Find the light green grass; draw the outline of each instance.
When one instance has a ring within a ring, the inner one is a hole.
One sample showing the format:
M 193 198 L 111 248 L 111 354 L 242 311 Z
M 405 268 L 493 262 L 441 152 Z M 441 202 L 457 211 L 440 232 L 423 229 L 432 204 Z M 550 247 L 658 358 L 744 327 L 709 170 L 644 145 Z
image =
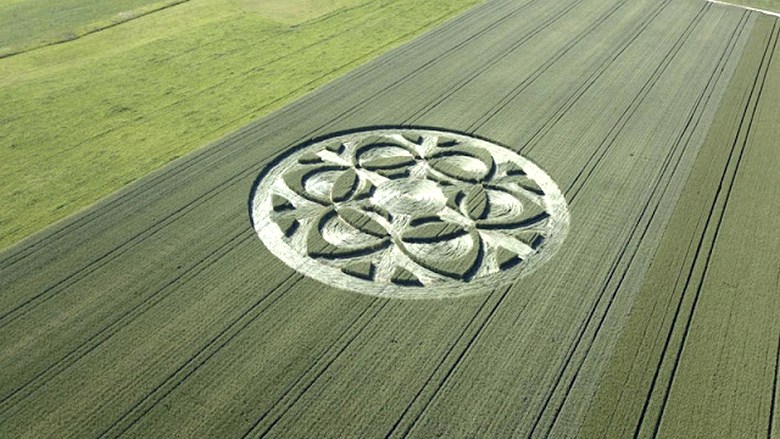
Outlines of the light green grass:
M 0 56 L 26 50 L 48 44 L 71 40 L 92 31 L 126 21 L 150 11 L 187 0 L 120 0 L 89 2 L 82 0 L 12 0 L 0 3 Z
M 158 167 L 273 110 L 475 4 L 479 0 L 445 0 L 434 2 L 417 2 L 413 0 L 310 0 L 300 11 L 309 20 L 293 26 L 266 18 L 281 12 L 261 10 L 249 0 L 193 0 L 75 40 L 0 60 L 0 203 L 0 249 L 80 209 Z M 317 5 L 328 14 L 312 19 Z

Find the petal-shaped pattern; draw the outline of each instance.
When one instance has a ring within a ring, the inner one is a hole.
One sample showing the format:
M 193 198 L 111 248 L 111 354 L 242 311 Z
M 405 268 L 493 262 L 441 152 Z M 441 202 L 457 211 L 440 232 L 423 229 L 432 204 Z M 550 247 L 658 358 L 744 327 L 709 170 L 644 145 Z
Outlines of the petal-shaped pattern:
M 389 234 L 385 228 L 368 214 L 360 210 L 352 208 L 343 208 L 338 210 L 339 215 L 347 224 L 364 233 L 380 238 L 389 237 Z
M 516 174 L 509 174 L 506 176 L 493 180 L 492 184 L 498 185 L 510 188 L 514 185 L 540 196 L 544 195 L 544 192 L 536 182 L 528 177 L 520 171 Z
M 350 198 L 354 193 L 358 187 L 359 179 L 357 174 L 354 169 L 350 168 L 343 172 L 338 177 L 331 188 L 330 198 L 332 202 L 336 203 L 344 201 Z
M 486 218 L 490 207 L 489 201 L 487 193 L 482 185 L 475 185 L 469 189 L 461 205 L 461 209 L 466 216 L 473 220 L 477 220 Z
M 495 216 L 490 215 L 486 218 L 477 221 L 477 227 L 485 229 L 516 229 L 520 228 L 524 229 L 539 226 L 550 217 L 543 207 L 529 201 L 524 203 L 520 215 Z
M 339 166 L 329 165 L 317 165 L 313 166 L 300 166 L 283 175 L 284 182 L 288 187 L 299 195 L 309 200 L 325 205 L 329 205 L 331 188 L 340 174 L 347 168 Z
M 422 243 L 404 242 L 399 246 L 413 261 L 427 269 L 442 275 L 456 279 L 467 280 L 472 278 L 483 257 L 483 244 L 477 231 L 473 230 L 467 234 L 462 235 L 453 239 Z
M 461 225 L 439 220 L 429 222 L 408 228 L 403 232 L 402 240 L 411 243 L 424 243 L 441 241 L 454 239 L 467 234 L 469 232 Z
M 490 178 L 495 172 L 495 163 L 491 155 L 487 151 L 477 148 L 460 145 L 457 145 L 440 150 L 438 153 L 432 155 L 428 161 L 433 168 L 446 176 L 467 182 L 475 183 L 483 181 Z
M 415 155 L 407 149 L 393 144 L 379 144 L 377 145 L 371 145 L 360 149 L 357 154 L 357 161 L 359 165 L 369 170 L 392 169 L 404 166 L 412 166 L 415 162 Z
M 482 162 L 474 157 L 458 154 L 452 155 L 441 156 L 429 159 L 428 162 L 433 169 L 449 177 L 464 181 L 475 183 L 480 182 L 488 174 L 488 167 Z
M 307 238 L 307 252 L 310 257 L 331 259 L 350 258 L 371 254 L 389 246 L 391 242 L 389 238 L 379 238 L 363 232 L 345 221 L 332 209 L 328 209 L 310 228 Z

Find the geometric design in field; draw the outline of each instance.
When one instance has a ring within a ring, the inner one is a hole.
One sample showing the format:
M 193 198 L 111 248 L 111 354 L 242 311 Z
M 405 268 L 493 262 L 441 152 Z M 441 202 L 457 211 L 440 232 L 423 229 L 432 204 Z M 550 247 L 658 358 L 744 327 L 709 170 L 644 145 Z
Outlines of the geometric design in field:
M 431 298 L 454 297 L 483 292 L 527 274 L 551 257 L 564 240 L 569 226 L 568 205 L 556 184 L 538 166 L 507 148 L 470 136 L 437 130 L 400 128 L 354 132 L 329 138 L 297 148 L 292 154 L 265 169 L 254 187 L 251 202 L 252 221 L 257 234 L 270 251 L 295 270 L 331 286 L 366 294 L 394 298 Z

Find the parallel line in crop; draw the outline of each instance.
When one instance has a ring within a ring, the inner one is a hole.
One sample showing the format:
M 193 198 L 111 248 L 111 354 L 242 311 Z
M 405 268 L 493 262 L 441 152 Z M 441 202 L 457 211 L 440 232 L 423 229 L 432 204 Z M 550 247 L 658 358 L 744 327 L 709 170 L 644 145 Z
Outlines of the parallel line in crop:
M 0 315 L 0 328 L 4 327 L 15 320 L 21 317 L 36 307 L 44 303 L 66 289 L 117 258 L 140 242 L 153 237 L 158 233 L 164 230 L 166 226 L 173 223 L 183 215 L 194 210 L 199 204 L 191 203 L 177 209 L 141 232 L 122 242 L 109 252 L 100 256 L 88 265 L 73 272 L 64 278 Z M 212 191 L 198 198 L 198 201 L 203 202 L 210 200 L 220 193 Z M 224 182 L 217 187 L 229 186 L 229 182 Z
M 269 430 L 294 403 L 300 394 L 303 394 L 349 346 L 386 306 L 389 301 L 381 299 L 375 299 L 351 322 L 305 371 L 283 394 L 278 400 L 257 422 L 254 426 L 262 426 L 264 420 L 273 415 L 267 428 Z M 108 429 L 101 436 L 119 436 L 136 424 L 141 418 L 158 404 L 187 378 L 194 373 L 214 355 L 216 351 L 202 361 L 187 369 L 185 376 L 164 392 L 151 393 L 123 415 Z M 218 348 L 221 349 L 237 336 L 239 332 L 252 322 L 249 322 Z M 171 375 L 158 389 L 168 384 L 176 375 Z M 303 278 L 297 278 L 296 283 Z M 292 398 L 292 402 L 287 401 Z
M 108 428 L 101 433 L 101 437 L 110 436 L 115 437 L 120 435 L 129 428 L 158 402 L 184 382 L 188 377 L 194 373 L 207 361 L 220 351 L 244 329 L 252 323 L 287 292 L 293 288 L 302 278 L 293 272 L 287 276 L 279 285 L 254 302 L 252 306 L 233 319 L 228 325 L 217 334 L 209 339 L 189 360 L 182 364 L 151 392 L 141 399 L 132 404 L 129 409 Z
M 672 49 L 667 54 L 662 62 L 662 64 L 654 73 L 632 102 L 631 105 L 637 104 L 634 107 L 634 112 L 641 102 L 658 79 L 663 71 L 670 63 L 673 57 L 679 50 L 687 39 L 691 34 L 696 25 L 700 22 L 704 15 L 704 12 L 708 9 L 708 5 L 705 5 L 699 12 L 676 42 Z M 614 273 L 614 270 L 618 265 L 626 249 L 624 246 L 623 250 L 616 260 L 613 265 L 613 270 L 608 277 L 602 289 L 600 296 L 606 291 L 607 285 L 610 283 Z M 579 191 L 572 194 L 573 187 L 573 183 L 565 192 L 566 197 L 571 204 Z M 432 396 L 431 401 L 435 398 L 439 391 L 446 383 L 446 377 L 440 384 Z M 570 352 L 572 354 L 581 340 L 581 335 L 577 337 L 577 338 Z M 664 171 L 669 164 L 671 157 L 667 157 L 665 164 L 662 171 L 658 178 L 660 179 Z M 580 335 L 582 334 L 590 319 L 589 319 L 584 322 Z M 505 296 L 502 296 L 494 311 L 498 309 Z M 554 392 L 554 387 L 552 388 L 548 395 L 547 402 Z M 623 119 L 623 127 L 632 113 Z M 565 369 L 565 363 L 558 374 L 561 375 Z M 465 351 L 464 354 L 457 359 L 461 361 L 465 355 Z M 586 183 L 584 180 L 582 184 L 579 188 L 580 190 Z M 457 365 L 457 363 L 453 365 L 451 370 L 454 370 Z M 417 419 L 423 414 L 424 410 L 420 414 L 419 412 Z M 618 133 L 615 133 L 613 140 L 616 138 Z M 624 111 L 623 116 L 627 115 L 627 111 Z M 537 418 L 541 417 L 542 412 L 540 412 Z M 594 309 L 599 300 L 594 303 Z M 638 223 L 634 225 L 636 231 Z M 534 424 L 534 429 L 538 421 L 538 419 Z M 612 131 L 610 129 L 610 135 L 614 130 L 614 126 Z M 613 145 L 611 141 L 610 146 Z M 483 329 L 485 325 L 480 328 Z M 607 152 L 605 151 L 602 156 Z M 659 181 L 655 184 L 658 185 Z
M 459 363 L 467 354 L 469 347 L 473 345 L 473 341 L 477 339 L 482 331 L 492 319 L 492 317 L 503 301 L 507 293 L 501 295 L 497 304 L 492 308 L 492 312 L 481 323 L 478 330 L 474 335 L 465 349 L 457 354 L 456 360 L 448 369 L 444 377 L 424 404 L 422 411 L 418 412 L 411 424 L 402 435 L 406 435 L 413 427 L 429 405 L 431 401 L 435 398 L 441 388 L 446 382 Z M 684 34 L 679 39 L 673 51 L 679 50 L 679 46 L 682 44 L 681 40 L 685 40 L 690 34 L 693 26 L 689 26 Z M 428 385 L 433 377 L 440 369 L 437 367 L 426 382 L 426 384 L 417 392 L 418 397 Z M 403 416 L 396 421 L 395 425 L 388 434 L 388 436 L 395 435 L 398 427 L 403 420 Z M 410 403 L 404 413 L 406 415 L 411 407 L 417 402 L 415 397 Z M 704 8 L 699 13 L 694 20 L 694 24 L 701 19 L 703 12 L 706 8 Z M 484 302 L 483 305 L 471 320 L 478 315 L 484 307 Z M 669 166 L 670 158 L 667 159 L 664 169 Z M 446 363 L 446 356 L 441 361 L 440 366 Z M 664 59 L 668 61 L 672 58 L 667 55 Z M 451 351 L 447 351 L 449 356 Z M 711 84 L 708 81 L 708 86 Z
M 676 352 L 670 378 L 664 390 L 660 413 L 654 424 L 653 435 L 657 436 L 660 425 L 681 357 L 683 348 L 685 344 L 704 282 L 706 278 L 710 260 L 712 256 L 720 227 L 729 202 L 736 175 L 739 170 L 745 148 L 750 137 L 750 133 L 764 88 L 764 84 L 777 47 L 778 39 L 778 29 L 776 20 L 771 34 L 775 41 L 767 45 L 765 53 L 767 59 L 761 79 L 756 81 L 758 89 L 758 94 L 753 107 L 750 112 L 749 120 L 747 124 L 744 139 L 737 155 L 732 177 L 725 194 L 723 208 L 718 213 L 715 221 L 713 238 L 704 260 L 704 271 L 696 288 L 692 306 L 685 323 L 681 342 Z M 709 216 L 707 221 L 708 223 L 713 216 Z
M 570 7 L 569 9 L 571 9 Z M 483 323 L 484 325 L 484 322 Z M 293 402 L 294 404 L 294 401 Z
M 29 298 L 0 315 L 0 328 L 4 326 L 55 295 L 74 283 L 92 273 L 99 268 L 128 250 L 136 242 L 150 237 L 181 216 L 217 195 L 227 188 L 257 171 L 258 164 L 254 163 L 240 171 L 233 177 L 223 182 L 191 201 L 187 205 L 180 207 L 161 220 L 151 225 L 115 246 L 83 267 L 72 272 L 68 276 Z M 475 41 L 477 35 L 483 35 L 495 27 L 484 29 L 471 36 L 465 41 L 451 48 L 442 54 L 380 91 L 346 112 L 340 114 L 329 120 L 326 124 L 294 142 L 290 146 L 303 142 L 321 129 L 358 110 L 383 93 L 390 90 L 410 77 L 429 68 L 436 62 L 451 54 L 460 48 Z M 246 147 L 251 147 L 250 142 L 243 142 L 244 136 L 231 138 L 225 148 L 229 148 L 235 144 Z M 118 199 L 119 205 L 110 206 L 111 210 L 134 199 L 134 197 L 122 197 Z M 218 157 L 222 160 L 243 150 L 242 148 L 229 154 L 224 154 Z M 149 187 L 139 187 L 138 196 L 143 195 Z M 215 154 L 225 150 L 218 148 L 208 148 Z M 276 151 L 270 156 L 277 156 L 284 153 L 285 149 L 281 151 Z M 19 258 L 10 262 L 6 268 L 23 259 Z M 105 212 L 104 209 L 95 209 L 92 213 Z M 261 162 L 266 162 L 269 157 L 264 157 Z M 58 232 L 61 237 L 68 234 Z M 172 172 L 167 172 L 163 174 L 167 176 Z M 187 163 L 187 167 L 195 164 Z M 54 241 L 46 243 L 51 245 Z
M 618 46 L 621 48 L 619 50 L 621 54 L 625 49 L 649 24 L 661 11 L 669 2 L 667 1 L 662 4 L 645 17 L 641 22 L 641 24 L 635 33 L 631 35 L 630 34 L 628 39 Z M 438 367 L 434 371 L 424 385 L 420 389 L 415 397 L 409 404 L 401 416 L 396 422 L 390 432 L 388 432 L 387 437 L 395 435 L 399 426 L 409 411 L 412 406 L 416 403 L 419 396 L 428 385 L 432 378 L 437 374 L 439 367 L 444 364 L 446 357 L 445 355 Z M 589 33 L 599 24 L 616 10 L 618 8 L 615 8 L 605 14 L 592 26 L 588 28 L 587 32 L 582 33 L 579 38 L 576 39 L 568 44 L 565 49 L 559 52 L 559 56 L 555 56 L 556 60 L 572 47 L 583 37 L 588 33 Z M 444 382 L 451 374 L 457 364 L 457 360 L 456 363 L 452 365 L 443 379 L 436 388 L 428 400 L 424 405 L 423 412 L 435 395 L 444 383 Z M 411 429 L 420 417 L 422 415 L 422 411 L 417 414 L 417 415 L 412 422 L 412 425 L 405 429 L 401 436 L 405 436 Z M 594 79 L 592 74 L 584 84 L 592 84 L 604 69 L 605 65 L 603 64 L 596 72 L 600 73 Z M 484 320 L 480 326 L 480 331 L 491 318 L 493 314 L 492 312 L 485 321 Z M 506 292 L 501 297 L 494 310 L 500 305 L 506 293 Z M 458 355 L 458 360 L 466 354 L 465 350 Z M 611 62 L 618 58 L 618 55 L 611 58 L 606 64 Z M 481 313 L 482 307 L 479 310 L 472 319 L 472 320 Z M 473 340 L 479 336 L 479 332 L 474 335 Z M 550 65 L 545 65 L 545 71 L 549 66 Z M 564 112 L 568 111 L 568 107 Z M 470 342 L 468 346 L 472 346 Z M 622 2 L 619 6 L 618 7 L 622 6 Z
M 504 109 L 511 102 L 524 91 L 561 58 L 569 52 L 596 29 L 613 15 L 628 2 L 622 1 L 606 12 L 573 39 L 565 46 L 558 50 L 555 54 L 551 55 L 547 62 L 509 91 L 502 99 L 498 100 L 491 110 L 471 124 L 466 130 L 468 132 L 475 132 L 481 127 Z M 666 1 L 661 3 L 657 10 L 659 11 L 670 2 Z M 652 20 L 648 15 L 647 23 Z M 639 26 L 644 26 L 644 23 Z
M 390 301 L 383 299 L 375 299 L 344 329 L 318 358 L 295 380 L 290 385 L 281 395 L 250 427 L 241 437 L 260 436 L 267 434 L 300 398 L 325 372 L 355 340 L 362 332 L 380 313 Z
M 588 27 L 586 31 L 580 34 L 567 44 L 566 49 L 562 51 L 559 56 L 555 57 L 555 61 L 561 58 L 565 52 L 588 34 L 619 8 L 624 3 L 621 3 L 603 15 Z M 428 384 L 439 371 L 441 366 L 445 364 L 448 356 L 450 357 L 451 349 L 446 356 L 442 358 L 439 367 L 436 368 L 431 375 L 424 386 L 418 391 L 418 396 L 424 391 Z M 443 379 L 442 384 L 451 374 L 454 370 L 459 360 L 466 354 L 466 350 L 464 350 L 458 353 L 455 353 L 457 359 L 449 368 Z M 474 340 L 478 337 L 481 332 L 481 330 L 491 319 L 494 314 L 492 311 L 481 323 L 478 332 L 474 334 L 466 349 L 471 346 Z M 387 435 L 393 435 L 403 419 L 403 415 L 396 423 L 392 430 Z M 484 302 L 477 313 L 472 318 L 471 322 L 479 315 L 484 306 L 488 302 Z M 416 398 L 411 401 L 404 414 L 408 413 L 409 408 L 417 402 Z M 500 298 L 493 310 L 497 309 L 505 295 L 506 291 Z M 426 408 L 428 404 L 438 390 L 438 385 L 433 394 L 426 404 Z M 423 414 L 420 411 L 415 418 L 414 422 Z M 455 344 L 463 337 L 463 332 L 456 340 Z M 544 67 L 546 70 L 552 63 L 546 63 Z M 657 14 L 650 14 L 650 18 L 654 18 Z M 470 82 L 474 78 L 469 78 Z M 474 75 L 475 78 L 478 75 Z M 452 345 L 453 348 L 456 345 Z
M 585 0 L 576 0 L 555 15 L 547 18 L 537 26 L 526 32 L 524 36 L 520 38 L 507 50 L 500 52 L 493 56 L 481 67 L 465 78 L 456 82 L 451 82 L 452 85 L 443 93 L 413 114 L 407 119 L 407 123 L 412 120 L 417 119 L 426 114 L 439 105 L 448 98 L 455 94 L 468 84 L 488 70 L 492 67 L 494 63 L 513 53 L 557 21 L 562 18 Z M 583 37 L 575 37 L 576 41 Z
M 711 74 L 706 87 L 700 96 L 690 115 L 686 129 L 689 134 L 692 134 L 692 130 L 687 130 L 694 116 L 696 119 L 696 125 L 701 117 L 702 100 L 711 96 L 712 90 L 712 86 L 714 86 L 715 78 L 720 76 L 721 71 L 720 67 L 716 67 Z M 686 30 L 686 32 L 681 38 L 665 59 L 667 65 L 670 60 L 677 53 L 684 42 L 688 37 L 697 23 L 702 19 L 703 15 L 707 8 L 705 6 L 699 13 Z M 663 174 L 673 161 L 675 169 L 668 175 L 673 175 L 677 168 L 680 162 L 672 160 L 671 153 L 678 151 L 682 154 L 684 147 L 682 140 L 680 136 L 673 150 L 670 151 L 663 166 L 662 173 Z M 720 66 L 726 57 L 726 54 L 731 52 L 733 49 L 733 45 L 736 41 L 734 38 L 740 27 L 736 28 L 718 61 L 718 66 Z M 663 69 L 660 69 L 654 79 L 648 80 L 648 85 L 652 87 Z M 610 275 L 602 290 L 602 295 L 613 276 L 614 272 L 610 274 Z M 623 254 L 621 253 L 613 266 L 613 271 L 622 258 Z M 662 183 L 661 179 L 662 175 L 659 175 L 658 180 L 655 185 L 656 188 Z M 581 337 L 578 337 L 577 341 L 573 347 L 572 351 L 577 348 Z M 655 215 L 658 205 L 657 203 L 650 218 Z M 643 216 L 645 211 L 649 208 L 650 200 L 643 211 Z M 745 15 L 741 18 L 741 22 L 745 20 L 747 16 Z M 666 179 L 666 187 L 668 187 L 670 180 Z M 644 237 L 647 228 L 646 227 L 641 236 Z M 635 226 L 634 232 L 639 224 L 639 221 Z M 573 199 L 576 193 L 569 198 Z M 589 319 L 585 322 L 587 323 L 592 319 Z M 640 222 L 642 218 L 640 214 Z M 657 199 L 660 203 L 660 198 Z M 633 254 L 631 258 L 633 260 Z M 646 88 L 644 91 L 647 92 Z M 632 233 L 633 238 L 634 233 Z
M 697 245 L 683 288 L 683 293 L 680 297 L 650 386 L 646 395 L 645 401 L 633 434 L 638 437 L 648 415 L 650 401 L 656 390 L 663 364 L 667 359 L 667 355 L 673 357 L 672 369 L 667 384 L 661 391 L 663 395 L 659 412 L 652 426 L 653 435 L 657 435 L 658 430 L 684 344 L 692 319 L 704 279 L 706 275 L 707 265 L 711 256 L 729 196 L 744 150 L 766 76 L 769 64 L 777 44 L 777 22 L 775 22 L 764 50 L 760 67 L 757 71 L 753 87 L 742 115 L 740 126 L 733 143 L 713 202 Z M 684 318 L 682 340 L 676 348 L 672 347 L 672 340 L 682 309 L 684 300 L 689 293 L 694 295 L 692 307 Z M 694 281 L 695 268 L 701 264 L 705 265 L 703 273 Z M 711 234 L 712 238 L 707 242 L 706 237 Z M 671 353 L 673 348 L 677 352 Z M 690 293 L 693 288 L 696 292 Z
M 773 431 L 777 406 L 778 381 L 780 381 L 780 336 L 778 336 L 777 350 L 775 355 L 774 376 L 770 409 L 768 420 L 767 439 L 773 439 Z
M 93 335 L 29 380 L 22 384 L 0 399 L 0 415 L 8 411 L 12 406 L 25 398 L 59 374 L 101 345 L 123 328 L 131 323 L 144 313 L 163 300 L 174 291 L 174 287 L 179 287 L 196 277 L 212 264 L 230 251 L 250 240 L 254 239 L 254 235 L 248 235 L 244 232 L 240 232 L 186 269 L 169 280 L 160 288 L 154 291 L 142 301 L 115 318 Z
M 564 394 L 556 405 L 551 419 L 541 436 L 548 437 L 572 389 L 613 304 L 617 293 L 621 289 L 639 249 L 649 230 L 672 181 L 672 177 L 677 174 L 681 159 L 710 101 L 713 92 L 723 72 L 723 68 L 732 54 L 749 18 L 749 14 L 745 13 L 729 39 L 727 44 L 705 86 L 688 115 L 686 125 L 665 158 L 661 170 L 652 186 L 653 197 L 649 197 L 633 226 L 629 238 L 619 254 L 612 262 L 609 274 L 589 312 L 588 316 L 584 321 L 559 370 L 553 387 L 548 394 L 534 421 L 530 435 L 534 435 L 559 386 L 565 386 Z M 585 343 L 584 352 L 575 365 L 573 375 L 564 383 L 563 378 L 573 359 L 575 352 Z M 598 316 L 596 312 L 605 296 L 608 296 L 605 308 Z M 596 326 L 587 340 L 582 340 L 595 320 Z M 616 285 L 609 289 L 613 279 L 618 279 Z M 617 274 L 618 269 L 622 266 L 622 272 Z
M 511 284 L 501 292 L 494 290 L 482 304 L 433 370 L 423 385 L 419 389 L 390 430 L 386 433 L 385 437 L 406 437 L 411 431 L 436 397 L 440 389 L 449 379 L 462 359 L 467 355 L 480 337 L 484 329 L 493 319 L 498 308 L 512 289 Z M 469 335 L 465 346 L 457 352 L 455 348 L 471 331 L 475 327 L 474 333 Z M 414 416 L 411 409 L 418 403 L 422 405 Z M 432 388 L 426 396 L 422 394 L 436 378 L 437 383 L 431 384 Z M 482 320 L 476 318 L 482 314 L 484 309 L 490 309 Z M 485 306 L 494 298 L 497 298 L 496 303 L 489 307 Z M 412 416 L 409 421 L 404 422 L 407 415 Z M 400 428 L 402 423 L 407 424 L 404 428 Z M 436 375 L 441 375 L 438 379 Z
M 698 244 L 709 235 L 702 230 L 712 205 L 722 201 L 716 201 L 718 186 L 724 186 L 722 171 L 732 154 L 731 148 L 746 107 L 750 107 L 751 94 L 771 29 L 771 22 L 755 20 L 721 101 L 716 115 L 707 131 L 705 142 L 697 153 L 691 172 L 672 216 L 633 307 L 632 315 L 625 325 L 599 390 L 583 427 L 586 436 L 632 436 L 641 411 L 656 412 L 657 396 L 646 392 L 653 379 L 661 382 L 668 377 L 668 365 L 659 360 L 663 349 L 671 350 L 669 336 L 676 343 L 679 331 L 671 328 L 673 318 L 684 312 L 674 307 L 688 309 L 691 293 L 683 300 L 682 284 L 686 274 L 694 266 L 692 258 Z M 644 438 L 647 433 L 643 427 L 641 434 Z
M 204 148 L 191 154 L 187 159 L 176 163 L 165 172 L 149 176 L 141 184 L 131 187 L 125 193 L 102 204 L 99 209 L 93 209 L 73 219 L 73 221 L 60 227 L 48 234 L 42 234 L 33 238 L 22 247 L 6 253 L 0 261 L 0 268 L 6 269 L 39 251 L 41 247 L 50 245 L 58 239 L 86 226 L 117 208 L 146 195 L 149 190 L 167 183 L 181 173 L 196 166 L 201 162 L 217 156 L 223 159 L 241 152 L 247 146 L 241 142 L 274 122 L 269 117 L 229 135 L 230 140 L 224 149 L 216 148 Z M 387 55 L 349 75 L 350 80 L 360 79 L 381 68 L 402 55 L 408 50 L 420 45 L 432 38 L 451 30 L 457 22 L 488 17 L 495 7 L 490 8 L 486 7 L 480 8 L 471 13 L 465 13 L 448 24 L 452 26 L 442 26 L 418 39 Z M 346 112 L 338 115 L 300 139 L 287 145 L 288 147 L 302 142 L 331 125 L 348 113 L 353 113 L 366 106 L 379 95 L 393 88 L 399 83 L 414 76 L 427 68 L 440 57 L 436 57 L 408 75 L 357 104 Z M 539 0 L 530 0 L 496 20 L 492 20 L 484 28 L 469 34 L 467 38 L 448 49 L 441 57 L 448 55 L 473 42 L 478 38 L 496 28 L 505 21 L 517 16 L 521 11 Z M 305 106 L 309 101 L 303 98 L 276 112 L 281 114 L 295 110 Z M 225 151 L 236 144 L 245 147 L 224 155 Z M 499 5 L 499 2 L 490 2 L 487 6 Z M 278 155 L 278 150 L 264 159 Z M 273 104 L 286 98 L 282 97 Z
M 81 356 L 75 357 L 69 353 L 66 357 L 57 362 L 56 365 L 52 365 L 53 369 L 45 371 L 45 376 L 50 378 L 53 370 L 60 371 L 63 369 L 63 364 L 69 364 L 73 361 L 77 360 Z M 143 307 L 138 313 L 134 313 L 132 319 L 122 319 L 123 326 L 129 323 L 139 315 L 149 309 L 151 307 Z M 83 351 L 85 348 L 89 350 L 89 346 L 92 346 L 94 342 L 94 338 L 75 349 L 78 351 Z M 104 341 L 105 339 L 101 337 L 100 342 Z M 111 334 L 116 333 L 112 329 Z M 68 359 L 67 363 L 64 361 Z M 157 304 L 157 301 L 153 302 Z M 104 335 L 106 334 L 100 333 Z
M 603 62 L 561 105 L 554 111 L 553 116 L 548 119 L 529 139 L 527 143 L 521 147 L 520 152 L 527 154 L 540 143 L 538 143 L 568 112 L 579 100 L 598 80 L 608 69 L 645 31 L 650 25 L 663 11 L 671 2 L 671 0 L 668 0 L 658 3 L 657 7 L 643 20 L 620 46 L 614 51 L 614 55 Z M 508 100 L 501 108 L 497 108 L 494 114 L 475 125 L 474 129 L 477 130 L 482 126 L 490 121 L 490 119 L 509 103 Z
M 171 213 L 166 217 L 127 239 L 81 269 L 73 272 L 64 279 L 59 281 L 0 315 L 0 329 L 67 288 L 116 258 L 128 250 L 139 241 L 152 237 L 177 219 L 220 193 L 225 189 L 256 171 L 256 164 L 246 168 L 230 179 L 224 181 L 216 187 L 187 204 Z M 446 55 L 451 53 L 460 46 L 456 46 L 413 72 L 413 74 L 419 72 L 424 68 L 430 67 L 434 61 L 441 60 Z M 561 16 L 573 8 L 569 7 L 558 15 Z M 393 86 L 402 82 L 406 79 L 402 78 L 395 82 Z M 471 36 L 463 45 L 474 40 Z M 516 49 L 515 44 L 506 53 Z M 344 116 L 343 114 L 332 120 L 335 121 Z M 481 35 L 488 31 L 481 31 L 477 33 Z M 576 4 L 585 0 L 576 0 Z M 536 33 L 535 29 L 528 33 Z
M 661 62 L 656 68 L 646 83 L 632 100 L 629 106 L 614 125 L 588 161 L 584 165 L 571 184 L 566 188 L 565 192 L 569 201 L 570 205 L 573 204 L 579 192 L 598 167 L 601 161 L 625 127 L 664 72 L 705 15 L 707 10 L 712 6 L 707 2 L 701 9 L 669 51 Z
M 423 395 L 424 391 L 429 387 L 433 385 L 434 389 L 438 388 L 443 380 L 451 374 L 453 362 L 464 355 L 465 351 L 472 345 L 478 336 L 481 328 L 486 323 L 484 318 L 480 324 L 479 316 L 488 308 L 487 306 L 491 299 L 498 297 L 499 304 L 503 295 L 508 293 L 509 287 L 502 294 L 498 295 L 495 291 L 491 292 L 488 296 L 482 303 L 455 340 L 448 348 L 438 363 L 433 369 L 430 374 L 407 405 L 393 425 L 385 435 L 386 438 L 397 436 L 397 431 L 402 437 L 406 436 L 413 425 L 419 418 L 419 414 L 412 419 L 412 424 L 402 428 L 401 425 L 405 418 L 410 414 L 413 407 L 422 401 L 423 409 L 429 404 L 433 394 L 427 395 Z M 468 338 L 466 348 L 456 351 L 455 349 L 462 341 Z M 439 383 L 435 385 L 431 384 L 442 372 L 445 376 L 438 378 Z M 475 332 L 473 327 L 477 327 Z M 495 308 L 496 305 L 490 308 Z

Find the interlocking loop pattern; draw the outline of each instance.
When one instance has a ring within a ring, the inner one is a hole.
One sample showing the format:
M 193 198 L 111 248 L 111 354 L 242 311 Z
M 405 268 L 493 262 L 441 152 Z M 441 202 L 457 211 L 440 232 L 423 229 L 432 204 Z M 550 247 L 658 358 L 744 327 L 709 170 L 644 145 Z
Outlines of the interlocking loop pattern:
M 418 129 L 384 129 L 347 134 L 311 144 L 266 170 L 253 192 L 252 214 L 255 230 L 268 249 L 293 268 L 317 280 L 336 287 L 370 295 L 401 298 L 436 298 L 461 296 L 490 290 L 498 284 L 520 278 L 551 257 L 564 239 L 570 223 L 566 201 L 553 181 L 536 165 L 508 149 L 486 141 L 455 133 Z

